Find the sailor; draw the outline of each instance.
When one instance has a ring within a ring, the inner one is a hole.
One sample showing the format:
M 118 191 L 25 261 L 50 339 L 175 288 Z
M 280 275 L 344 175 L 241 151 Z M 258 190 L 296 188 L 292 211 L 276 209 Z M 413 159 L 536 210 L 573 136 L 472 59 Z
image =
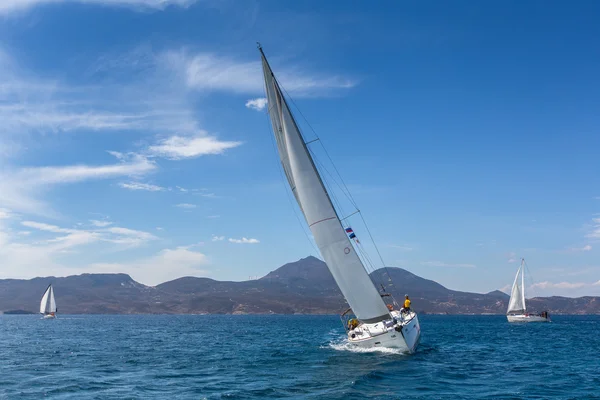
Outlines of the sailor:
M 387 304 L 387 307 L 389 311 L 393 311 L 393 305 L 391 304 Z
M 411 312 L 410 311 L 411 302 L 408 295 L 405 295 L 405 298 L 403 310 L 405 313 Z

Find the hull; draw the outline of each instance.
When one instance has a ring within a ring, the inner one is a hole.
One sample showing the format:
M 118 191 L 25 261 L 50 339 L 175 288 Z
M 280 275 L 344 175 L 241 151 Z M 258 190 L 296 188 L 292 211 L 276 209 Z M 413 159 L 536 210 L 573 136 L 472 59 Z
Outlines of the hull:
M 508 314 L 507 317 L 508 322 L 525 322 L 523 323 L 532 322 L 550 322 L 550 318 L 548 317 L 544 317 L 539 315 L 517 314 Z
M 373 324 L 363 324 L 348 333 L 348 342 L 362 348 L 373 348 L 377 347 L 398 349 L 402 352 L 411 353 L 415 352 L 420 340 L 420 326 L 417 315 L 412 312 L 408 319 L 402 320 L 395 324 L 391 321 L 384 321 Z
M 56 316 L 51 314 L 45 314 L 43 317 L 43 319 L 52 319 L 56 318 Z

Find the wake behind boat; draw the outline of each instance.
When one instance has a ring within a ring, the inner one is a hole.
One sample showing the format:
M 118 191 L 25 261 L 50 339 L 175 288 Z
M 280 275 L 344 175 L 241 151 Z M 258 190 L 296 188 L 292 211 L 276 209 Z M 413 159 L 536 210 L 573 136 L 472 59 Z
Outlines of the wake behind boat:
M 57 310 L 56 304 L 54 296 L 54 292 L 51 283 L 47 288 L 41 300 L 40 307 L 40 312 L 43 316 L 44 319 L 48 319 L 55 318 Z
M 369 276 L 361 259 L 357 253 L 358 243 L 356 248 L 350 239 L 354 237 L 351 228 L 342 222 L 328 192 L 300 130 L 260 45 L 268 109 L 280 159 L 288 182 L 296 200 L 306 220 L 321 254 L 338 286 L 350 306 L 350 310 L 342 315 L 349 342 L 361 347 L 384 347 L 397 348 L 402 351 L 412 353 L 416 350 L 420 337 L 420 328 L 417 314 L 409 310 L 394 310 L 398 305 L 390 294 L 380 294 Z M 390 304 L 386 305 L 385 299 L 390 299 Z M 350 317 L 353 312 L 355 319 Z
M 524 282 L 525 266 L 525 262 L 522 258 L 521 264 L 518 270 L 512 287 L 511 294 L 507 311 L 507 318 L 509 322 L 551 322 L 547 310 L 540 313 L 531 313 L 527 312 L 525 297 L 525 286 Z

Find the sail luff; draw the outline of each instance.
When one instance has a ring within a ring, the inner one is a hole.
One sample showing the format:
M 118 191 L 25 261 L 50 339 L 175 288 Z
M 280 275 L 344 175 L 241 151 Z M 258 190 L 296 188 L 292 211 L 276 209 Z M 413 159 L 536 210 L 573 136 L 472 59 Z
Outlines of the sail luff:
M 358 319 L 364 322 L 375 322 L 389 318 L 389 312 L 348 238 L 295 120 L 265 57 L 261 50 L 268 105 L 281 162 L 290 186 L 314 237 L 316 243 L 333 277 Z
M 40 314 L 44 314 L 48 312 L 48 308 L 50 298 L 51 286 L 50 284 L 45 291 L 42 298 L 40 302 Z
M 519 278 L 523 271 L 523 265 L 521 265 L 517 271 L 513 284 L 511 291 L 507 313 L 520 311 L 521 312 L 525 310 L 524 301 L 524 294 L 522 288 L 522 279 L 520 283 Z
M 521 266 L 521 293 L 523 310 L 526 311 L 525 292 L 525 284 L 524 280 L 525 270 L 524 259 L 522 259 Z

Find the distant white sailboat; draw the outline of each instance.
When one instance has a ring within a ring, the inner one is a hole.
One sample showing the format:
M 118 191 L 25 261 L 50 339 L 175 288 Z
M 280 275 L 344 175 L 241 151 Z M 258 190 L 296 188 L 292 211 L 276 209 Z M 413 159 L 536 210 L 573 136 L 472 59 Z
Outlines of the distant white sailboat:
M 306 144 L 279 85 L 262 50 L 259 44 L 262 61 L 269 112 L 280 158 L 288 182 L 312 233 L 315 241 L 332 275 L 350 307 L 342 316 L 349 343 L 366 348 L 377 347 L 395 348 L 411 353 L 415 351 L 420 339 L 420 327 L 417 314 L 411 310 L 401 312 L 385 304 L 383 297 L 378 291 L 368 274 L 347 233 L 353 231 L 344 228 Z M 356 317 L 350 320 L 351 311 Z
M 525 263 L 523 258 L 521 264 L 518 270 L 512 287 L 511 294 L 507 311 L 507 318 L 509 322 L 551 322 L 547 310 L 537 314 L 527 312 L 525 297 L 525 285 L 524 281 L 525 269 Z
M 47 319 L 56 317 L 57 308 L 56 305 L 53 288 L 51 283 L 46 290 L 41 300 L 40 307 L 40 313 L 43 314 L 43 318 Z

